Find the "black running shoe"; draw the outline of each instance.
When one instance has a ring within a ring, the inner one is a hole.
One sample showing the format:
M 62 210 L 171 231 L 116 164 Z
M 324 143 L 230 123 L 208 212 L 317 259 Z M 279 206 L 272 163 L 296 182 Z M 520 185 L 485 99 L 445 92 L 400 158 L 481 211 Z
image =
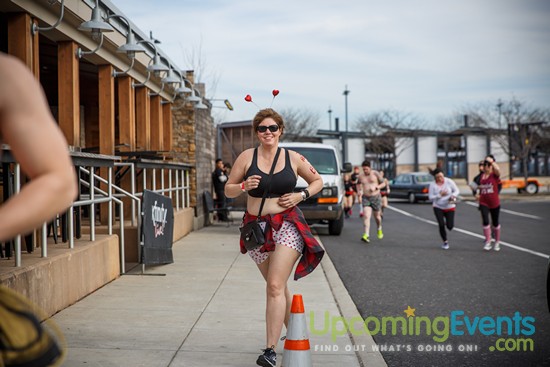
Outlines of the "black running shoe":
M 260 366 L 267 367 L 275 367 L 276 365 L 276 353 L 273 348 L 268 348 L 263 350 L 263 354 L 259 356 L 256 363 Z

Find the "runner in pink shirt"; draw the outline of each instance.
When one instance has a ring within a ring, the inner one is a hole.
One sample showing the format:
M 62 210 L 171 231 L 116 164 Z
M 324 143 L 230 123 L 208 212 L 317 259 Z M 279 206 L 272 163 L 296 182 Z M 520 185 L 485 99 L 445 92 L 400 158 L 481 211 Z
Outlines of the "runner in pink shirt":
M 484 250 L 489 251 L 493 248 L 491 241 L 491 228 L 495 237 L 494 250 L 500 252 L 500 233 L 501 227 L 499 223 L 500 202 L 499 195 L 500 169 L 492 157 L 488 156 L 485 160 L 483 166 L 483 172 L 481 176 L 476 198 L 479 202 L 479 208 L 481 212 L 482 219 L 483 231 L 485 238 Z M 492 227 L 490 226 L 489 215 Z

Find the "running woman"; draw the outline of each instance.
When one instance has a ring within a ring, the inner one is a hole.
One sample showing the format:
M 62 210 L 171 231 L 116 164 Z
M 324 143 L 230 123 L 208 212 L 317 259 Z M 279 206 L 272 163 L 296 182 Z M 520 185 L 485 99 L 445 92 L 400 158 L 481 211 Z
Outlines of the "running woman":
M 480 179 L 480 183 L 478 188 L 479 194 L 475 196 L 479 203 L 479 208 L 481 213 L 483 229 L 483 233 L 485 238 L 485 243 L 483 249 L 489 251 L 493 248 L 491 241 L 491 229 L 492 229 L 495 237 L 494 250 L 500 252 L 500 241 L 501 227 L 499 223 L 500 203 L 499 192 L 500 170 L 498 165 L 491 156 L 487 156 L 484 162 L 484 171 Z M 492 228 L 490 225 L 489 219 L 491 220 Z
M 363 218 L 363 208 L 361 204 L 361 198 L 358 192 L 358 180 L 360 173 L 359 167 L 355 165 L 354 170 L 354 171 L 351 175 L 351 181 L 353 185 L 354 195 L 354 202 L 358 202 L 360 207 L 359 212 L 359 216 Z
M 354 189 L 354 185 L 352 182 L 349 174 L 345 174 L 344 177 L 344 186 L 345 190 L 344 203 L 344 209 L 345 217 L 348 218 L 352 215 L 352 209 L 354 201 L 354 197 L 355 193 Z
M 449 178 L 444 177 L 443 171 L 438 168 L 430 172 L 435 178 L 435 182 L 431 182 L 429 188 L 429 198 L 432 202 L 434 214 L 438 222 L 440 235 L 443 241 L 441 248 L 445 250 L 449 249 L 446 228 L 450 231 L 454 228 L 454 220 L 456 205 L 456 199 L 459 194 L 459 190 L 454 181 Z
M 380 172 L 385 184 L 385 186 L 381 188 L 380 192 L 382 201 L 381 202 L 381 215 L 383 219 L 384 209 L 389 206 L 388 205 L 388 196 L 390 192 L 390 188 L 388 179 L 385 177 L 385 173 L 382 169 Z

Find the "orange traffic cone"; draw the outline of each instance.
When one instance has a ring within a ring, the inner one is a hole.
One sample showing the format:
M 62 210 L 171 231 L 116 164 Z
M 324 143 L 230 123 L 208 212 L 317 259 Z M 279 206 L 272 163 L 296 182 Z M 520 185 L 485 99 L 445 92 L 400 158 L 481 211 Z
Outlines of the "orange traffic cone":
M 293 298 L 285 343 L 284 344 L 284 352 L 283 356 L 282 367 L 312 367 L 310 347 L 304 310 L 303 300 L 301 294 L 295 294 Z

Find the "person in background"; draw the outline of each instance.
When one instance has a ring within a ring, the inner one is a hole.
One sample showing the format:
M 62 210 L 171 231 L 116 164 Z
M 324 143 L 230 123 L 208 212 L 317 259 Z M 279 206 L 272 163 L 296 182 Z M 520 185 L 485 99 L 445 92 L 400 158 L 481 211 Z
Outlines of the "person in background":
M 446 228 L 450 231 L 453 230 L 456 205 L 456 199 L 459 194 L 459 190 L 454 181 L 449 178 L 445 177 L 442 170 L 437 168 L 430 173 L 435 177 L 435 182 L 431 182 L 429 188 L 429 198 L 432 202 L 434 213 L 438 223 L 440 236 L 443 241 L 442 248 L 445 250 L 449 249 Z
M 247 193 L 247 207 L 243 222 L 243 226 L 255 220 L 260 220 L 260 225 L 265 231 L 265 244 L 248 252 L 266 281 L 266 347 L 256 361 L 259 366 L 271 367 L 276 365 L 277 354 L 275 350 L 281 334 L 283 324 L 288 326 L 292 299 L 287 285 L 288 279 L 297 261 L 294 279 L 298 280 L 312 272 L 320 262 L 325 251 L 314 237 L 301 211 L 296 205 L 322 190 L 324 180 L 306 158 L 296 152 L 279 148 L 279 140 L 284 131 L 284 121 L 280 114 L 270 108 L 259 110 L 253 120 L 253 129 L 260 143 L 258 147 L 245 150 L 237 157 L 225 188 L 226 197 L 234 198 L 244 193 Z M 299 192 L 294 191 L 299 175 L 308 185 L 306 189 Z M 268 194 L 259 217 L 260 207 L 264 193 Z M 240 244 L 241 254 L 247 252 L 242 239 Z M 267 176 L 273 163 L 275 163 L 272 177 Z
M 380 189 L 381 199 L 381 216 L 383 219 L 384 209 L 389 206 L 388 205 L 388 196 L 390 192 L 390 187 L 388 179 L 385 177 L 385 173 L 382 169 L 380 172 L 381 176 L 384 180 L 385 186 Z
M 479 173 L 474 177 L 472 181 L 469 185 L 472 191 L 472 195 L 476 196 L 478 187 L 479 187 L 481 177 L 484 172 L 484 160 L 482 161 L 480 161 L 478 165 L 479 171 Z
M 502 189 L 502 182 L 499 176 L 498 183 L 498 191 L 499 195 Z M 495 162 L 497 162 L 496 161 L 495 157 L 491 154 L 488 154 L 487 157 L 490 161 Z
M 493 247 L 491 240 L 491 230 L 494 234 L 494 251 L 500 251 L 500 243 L 501 227 L 499 222 L 500 204 L 499 192 L 500 174 L 500 169 L 498 165 L 491 156 L 487 156 L 484 162 L 484 171 L 481 177 L 476 198 L 478 201 L 482 219 L 483 233 L 485 240 L 483 250 L 490 251 Z
M 229 176 L 231 171 L 232 165 L 229 163 L 224 163 L 223 166 L 224 173 L 225 173 L 228 178 Z
M 370 243 L 369 233 L 371 216 L 374 215 L 375 221 L 377 225 L 377 235 L 378 239 L 382 239 L 384 236 L 382 231 L 381 214 L 381 200 L 380 189 L 384 187 L 385 183 L 380 173 L 376 170 L 372 170 L 369 161 L 364 161 L 362 164 L 363 174 L 360 175 L 358 179 L 359 184 L 358 185 L 359 193 L 362 200 L 361 204 L 364 211 L 364 216 L 363 220 L 364 224 L 364 233 L 361 238 L 362 242 Z
M 354 201 L 355 192 L 354 189 L 354 185 L 351 180 L 351 176 L 349 174 L 345 174 L 344 177 L 344 187 L 345 191 L 344 202 L 344 213 L 346 218 L 349 218 L 352 214 L 352 209 Z
M 224 169 L 224 165 L 222 159 L 218 158 L 215 162 L 215 169 L 212 173 L 212 180 L 214 188 L 214 199 L 216 208 L 226 208 L 226 197 L 224 191 L 225 185 L 228 178 Z M 226 209 L 217 211 L 217 217 L 219 221 L 227 221 L 228 217 Z
M 19 234 L 24 234 L 40 226 L 68 207 L 77 195 L 77 182 L 74 167 L 70 158 L 67 143 L 61 131 L 58 127 L 51 113 L 41 86 L 24 64 L 14 57 L 0 53 L 0 142 L 8 144 L 15 159 L 20 165 L 22 172 L 31 180 L 24 185 L 19 193 L 13 196 L 0 207 L 0 241 L 8 240 Z
M 358 166 L 354 166 L 354 168 L 353 173 L 352 173 L 350 178 L 353 186 L 354 194 L 354 203 L 359 203 L 359 217 L 363 217 L 364 214 L 363 209 L 361 202 L 361 197 L 359 196 L 358 189 L 358 180 L 360 173 L 360 169 Z

